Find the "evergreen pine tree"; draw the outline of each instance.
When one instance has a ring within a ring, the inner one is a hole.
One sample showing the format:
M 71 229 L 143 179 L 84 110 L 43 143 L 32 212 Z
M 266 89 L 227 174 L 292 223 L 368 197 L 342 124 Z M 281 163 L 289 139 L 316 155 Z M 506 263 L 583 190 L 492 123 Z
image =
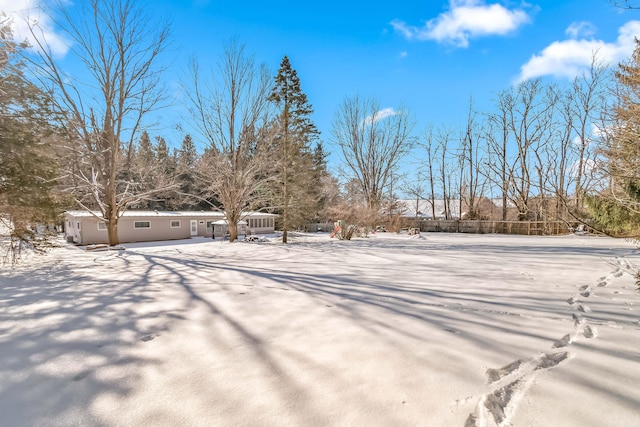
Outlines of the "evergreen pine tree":
M 275 203 L 277 210 L 281 215 L 281 225 L 283 232 L 283 243 L 287 243 L 287 233 L 290 228 L 299 227 L 303 225 L 317 208 L 318 194 L 313 188 L 319 184 L 314 179 L 314 169 L 312 143 L 317 140 L 319 133 L 310 117 L 313 112 L 312 106 L 308 101 L 300 86 L 300 81 L 287 56 L 284 56 L 275 79 L 275 84 L 268 99 L 278 107 L 277 132 L 273 140 L 273 147 L 276 154 L 275 168 L 278 176 L 272 189 Z
M 615 75 L 617 81 L 616 92 L 616 104 L 613 109 L 611 123 L 607 126 L 602 152 L 605 161 L 600 164 L 604 167 L 603 175 L 609 178 L 608 188 L 599 194 L 587 196 L 586 199 L 591 215 L 596 222 L 596 227 L 612 235 L 640 235 L 640 145 L 637 140 L 640 133 L 640 113 L 637 108 L 640 103 L 640 40 L 636 40 L 636 48 L 629 61 L 620 65 Z
M 146 129 L 141 135 L 135 153 L 132 167 L 133 169 L 132 176 L 136 186 L 136 192 L 141 194 L 145 193 L 154 188 L 156 164 L 157 160 L 151 139 Z M 136 204 L 131 207 L 135 208 L 148 208 L 152 207 L 152 201 L 146 198 L 141 200 Z
M 191 209 L 196 208 L 201 209 L 199 204 L 195 199 L 201 196 L 201 192 L 196 184 L 196 167 L 199 157 L 191 135 L 187 134 L 183 139 L 181 146 L 177 154 L 176 167 L 176 175 L 180 204 L 179 209 Z
M 19 59 L 20 52 L 27 47 L 23 44 L 18 44 L 13 41 L 10 28 L 6 22 L 0 25 L 0 217 L 1 229 L 9 232 L 9 255 L 13 260 L 17 254 L 14 250 L 33 236 L 32 230 L 34 223 L 54 223 L 59 209 L 53 193 L 57 171 L 51 141 L 55 140 L 55 130 L 51 123 L 53 116 L 49 97 L 27 78 L 25 64 Z

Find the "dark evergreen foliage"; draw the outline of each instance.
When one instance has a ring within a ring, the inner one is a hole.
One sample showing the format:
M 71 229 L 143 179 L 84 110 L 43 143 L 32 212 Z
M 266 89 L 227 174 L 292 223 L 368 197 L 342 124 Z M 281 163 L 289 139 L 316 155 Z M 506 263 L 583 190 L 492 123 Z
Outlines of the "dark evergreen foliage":
M 30 239 L 35 223 L 56 223 L 59 205 L 53 191 L 56 182 L 57 172 L 54 149 L 55 129 L 51 122 L 54 117 L 49 96 L 30 81 L 26 73 L 26 66 L 20 59 L 20 52 L 27 47 L 23 44 L 18 44 L 13 41 L 9 27 L 6 23 L 0 26 L 0 219 L 11 231 L 11 239 Z
M 317 214 L 321 185 L 318 179 L 320 170 L 326 170 L 318 131 L 311 118 L 313 109 L 306 96 L 302 91 L 296 70 L 292 69 L 289 59 L 285 55 L 275 79 L 275 84 L 268 99 L 277 106 L 279 113 L 275 127 L 276 131 L 272 141 L 272 146 L 275 157 L 274 165 L 277 176 L 271 189 L 275 211 L 280 214 L 280 225 L 283 231 L 283 243 L 287 243 L 287 231 L 302 227 Z M 312 148 L 315 141 L 316 151 Z

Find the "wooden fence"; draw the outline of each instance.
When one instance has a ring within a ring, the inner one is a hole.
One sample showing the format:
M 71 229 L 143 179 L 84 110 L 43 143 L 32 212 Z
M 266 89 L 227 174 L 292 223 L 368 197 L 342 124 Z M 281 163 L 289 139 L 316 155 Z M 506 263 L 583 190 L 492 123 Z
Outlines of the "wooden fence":
M 573 232 L 578 224 L 571 224 L 561 221 L 503 221 L 481 220 L 427 220 L 425 221 L 420 221 L 420 232 L 427 232 L 471 233 L 476 234 L 490 234 L 494 233 L 501 234 L 532 235 L 558 235 L 567 234 Z

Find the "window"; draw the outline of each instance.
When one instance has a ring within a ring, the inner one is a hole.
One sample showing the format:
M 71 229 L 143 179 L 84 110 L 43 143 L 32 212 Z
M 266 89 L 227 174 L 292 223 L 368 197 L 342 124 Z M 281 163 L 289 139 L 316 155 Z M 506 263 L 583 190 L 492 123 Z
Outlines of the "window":
M 178 220 L 172 220 L 171 223 L 171 228 L 180 228 L 181 224 L 182 223 Z
M 99 221 L 97 224 L 98 231 L 99 230 L 107 230 L 107 226 L 105 222 L 103 221 Z
M 80 222 L 77 222 L 77 229 L 80 230 Z
M 135 221 L 134 224 L 134 228 L 138 229 L 141 228 L 150 228 L 150 222 L 148 221 Z

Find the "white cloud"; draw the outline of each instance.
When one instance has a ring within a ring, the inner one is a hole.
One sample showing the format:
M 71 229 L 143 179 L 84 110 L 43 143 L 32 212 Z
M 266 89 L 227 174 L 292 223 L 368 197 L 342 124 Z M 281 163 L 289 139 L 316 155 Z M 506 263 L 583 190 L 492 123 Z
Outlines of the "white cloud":
M 592 23 L 584 21 L 579 22 L 574 22 L 567 28 L 565 32 L 570 38 L 575 39 L 581 37 L 590 37 L 594 35 L 596 31 L 596 27 Z
M 55 32 L 53 23 L 50 17 L 43 12 L 44 0 L 0 0 L 0 10 L 10 18 L 15 41 L 28 41 L 33 48 L 36 44 L 29 30 L 27 22 L 37 23 L 37 26 L 42 35 L 49 45 L 53 54 L 60 57 L 64 56 L 69 49 L 70 43 L 62 36 Z
M 497 35 L 505 35 L 515 30 L 530 21 L 529 15 L 522 9 L 510 10 L 499 4 L 488 4 L 483 0 L 449 0 L 450 9 L 436 18 L 427 21 L 423 27 L 416 27 L 399 20 L 395 20 L 390 23 L 395 30 L 409 40 L 435 40 L 440 43 L 452 44 L 457 47 L 468 47 L 470 39 L 486 36 Z
M 408 52 L 406 51 L 402 51 L 401 53 L 400 51 L 399 57 L 402 58 L 406 58 L 408 56 Z
M 570 39 L 554 42 L 542 50 L 540 54 L 535 55 L 525 64 L 521 68 L 521 72 L 517 79 L 519 81 L 542 76 L 551 76 L 559 78 L 572 78 L 578 75 L 589 67 L 595 53 L 600 61 L 607 63 L 613 63 L 623 61 L 629 58 L 635 47 L 635 36 L 640 33 L 640 21 L 631 21 L 619 28 L 619 36 L 615 41 L 610 43 L 600 40 L 583 38 L 579 39 Z
M 370 125 L 374 123 L 378 122 L 388 117 L 398 114 L 393 108 L 386 108 L 376 112 L 372 115 L 365 118 L 363 122 L 364 122 L 364 125 Z

